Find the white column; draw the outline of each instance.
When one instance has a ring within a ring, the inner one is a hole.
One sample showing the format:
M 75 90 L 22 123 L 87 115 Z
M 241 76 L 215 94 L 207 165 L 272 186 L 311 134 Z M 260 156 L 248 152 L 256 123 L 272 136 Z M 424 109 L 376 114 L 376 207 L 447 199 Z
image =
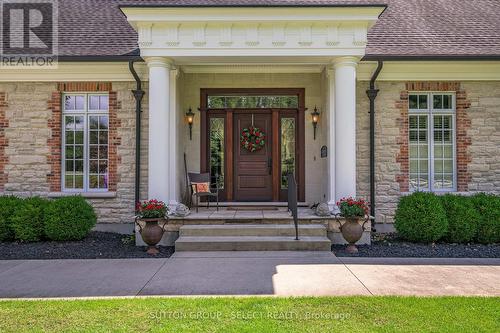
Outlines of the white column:
M 169 131 L 170 103 L 170 73 L 171 63 L 167 58 L 161 57 L 149 57 L 145 59 L 149 69 L 149 136 L 148 159 L 148 199 L 157 199 L 169 204 L 169 190 L 172 185 L 169 172 L 170 166 L 170 135 Z
M 177 171 L 178 167 L 177 166 L 178 151 L 177 146 L 178 125 L 177 94 L 177 85 L 178 69 L 172 69 L 170 72 L 170 107 L 168 128 L 169 136 L 169 185 L 169 208 L 173 210 L 177 206 L 179 198 L 178 193 L 179 187 Z
M 341 57 L 334 60 L 335 82 L 335 140 L 335 195 L 337 200 L 347 196 L 356 196 L 356 70 L 358 58 L 352 57 Z
M 327 90 L 327 99 L 326 104 L 327 108 L 328 130 L 327 146 L 328 148 L 328 182 L 327 197 L 330 210 L 334 209 L 336 205 L 335 180 L 335 158 L 336 154 L 335 139 L 335 77 L 333 68 L 327 68 L 326 72 Z

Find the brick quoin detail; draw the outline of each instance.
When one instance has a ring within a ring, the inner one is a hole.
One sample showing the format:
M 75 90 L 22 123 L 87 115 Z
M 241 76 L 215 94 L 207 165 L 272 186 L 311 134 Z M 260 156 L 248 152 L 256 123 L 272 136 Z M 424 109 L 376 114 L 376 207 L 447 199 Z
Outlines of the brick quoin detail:
M 5 92 L 0 92 L 0 191 L 3 191 L 8 177 L 5 173 L 5 167 L 8 162 L 8 158 L 5 154 L 5 149 L 8 145 L 8 140 L 5 136 L 5 128 L 9 128 L 9 122 L 6 116 L 6 110 L 8 105 L 7 101 L 7 97 Z
M 116 191 L 119 178 L 117 170 L 121 159 L 118 153 L 118 148 L 121 144 L 121 137 L 118 136 L 118 130 L 121 126 L 121 122 L 118 118 L 118 111 L 120 107 L 117 97 L 117 93 L 112 90 L 112 84 L 109 82 L 64 82 L 62 83 L 57 83 L 57 91 L 53 92 L 51 98 L 48 102 L 48 107 L 52 112 L 52 116 L 48 122 L 48 126 L 51 130 L 51 135 L 48 140 L 48 145 L 50 149 L 50 153 L 48 157 L 48 161 L 51 167 L 51 172 L 47 175 L 50 191 L 55 192 L 61 191 L 62 186 L 61 182 L 62 146 L 62 94 L 65 92 L 83 92 L 87 93 L 98 92 L 108 92 L 109 96 L 109 137 L 108 156 L 109 160 L 108 171 L 108 191 Z
M 395 106 L 401 111 L 398 119 L 397 117 L 397 124 L 399 128 L 399 136 L 396 143 L 400 145 L 400 150 L 396 157 L 396 162 L 400 164 L 400 174 L 396 175 L 396 180 L 399 184 L 401 192 L 409 192 L 409 146 L 408 129 L 409 125 L 408 114 L 408 95 L 409 91 L 432 91 L 455 92 L 456 96 L 456 157 L 457 179 L 457 191 L 462 192 L 468 191 L 468 185 L 471 179 L 471 175 L 468 169 L 468 165 L 471 161 L 471 157 L 468 150 L 471 143 L 471 139 L 467 132 L 471 126 L 471 121 L 466 111 L 470 106 L 470 101 L 467 100 L 467 94 L 461 87 L 460 82 L 407 82 L 405 89 L 400 95 L 400 99 L 396 101 Z

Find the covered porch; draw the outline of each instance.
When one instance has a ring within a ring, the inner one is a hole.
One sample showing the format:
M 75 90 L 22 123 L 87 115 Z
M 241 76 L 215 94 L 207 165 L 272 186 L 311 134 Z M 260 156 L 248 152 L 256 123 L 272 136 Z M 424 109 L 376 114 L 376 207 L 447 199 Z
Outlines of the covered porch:
M 384 7 L 367 7 L 287 8 L 173 8 L 121 7 L 130 24 L 138 31 L 140 51 L 149 69 L 148 180 L 148 197 L 163 200 L 173 207 L 186 199 L 185 154 L 187 170 L 191 172 L 210 172 L 212 179 L 221 189 L 221 200 L 229 202 L 286 202 L 286 173 L 293 172 L 297 181 L 299 201 L 306 203 L 327 202 L 332 208 L 339 198 L 356 195 L 356 68 L 366 46 L 368 29 L 374 24 Z M 243 144 L 242 133 L 250 127 L 259 128 L 266 138 L 265 143 L 254 152 Z M 316 108 L 321 115 L 316 130 L 312 125 L 311 114 Z M 185 115 L 190 108 L 194 114 L 192 126 L 186 124 Z

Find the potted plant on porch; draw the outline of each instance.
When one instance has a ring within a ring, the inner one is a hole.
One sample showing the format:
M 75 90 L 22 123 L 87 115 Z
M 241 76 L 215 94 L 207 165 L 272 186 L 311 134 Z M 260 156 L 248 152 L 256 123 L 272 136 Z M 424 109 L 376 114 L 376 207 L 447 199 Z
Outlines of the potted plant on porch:
M 342 198 L 337 204 L 340 211 L 340 216 L 345 219 L 345 223 L 341 224 L 337 213 L 336 217 L 340 227 L 339 227 L 343 237 L 348 243 L 346 250 L 349 253 L 357 253 L 358 251 L 355 243 L 360 240 L 365 229 L 364 225 L 366 224 L 369 219 L 368 210 L 368 205 L 364 200 L 348 197 L 346 198 Z M 363 224 L 358 223 L 361 219 L 365 220 Z
M 167 215 L 168 209 L 165 203 L 155 199 L 144 201 L 137 204 L 136 210 L 137 220 L 138 218 L 139 231 L 144 242 L 149 246 L 147 252 L 148 254 L 155 255 L 159 253 L 159 250 L 155 246 L 161 241 L 164 231 L 164 227 L 168 220 Z

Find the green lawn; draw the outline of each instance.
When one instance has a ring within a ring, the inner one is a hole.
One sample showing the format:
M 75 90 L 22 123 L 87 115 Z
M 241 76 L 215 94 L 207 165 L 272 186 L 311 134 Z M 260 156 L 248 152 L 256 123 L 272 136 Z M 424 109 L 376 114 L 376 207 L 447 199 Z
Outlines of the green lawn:
M 460 297 L 420 298 L 412 297 L 341 297 L 297 298 L 245 297 L 237 298 L 222 297 L 218 298 L 169 298 L 45 301 L 0 301 L 0 332 L 41 331 L 90 331 L 94 332 L 125 331 L 180 332 L 392 332 L 398 331 L 405 332 L 500 332 L 500 298 Z

